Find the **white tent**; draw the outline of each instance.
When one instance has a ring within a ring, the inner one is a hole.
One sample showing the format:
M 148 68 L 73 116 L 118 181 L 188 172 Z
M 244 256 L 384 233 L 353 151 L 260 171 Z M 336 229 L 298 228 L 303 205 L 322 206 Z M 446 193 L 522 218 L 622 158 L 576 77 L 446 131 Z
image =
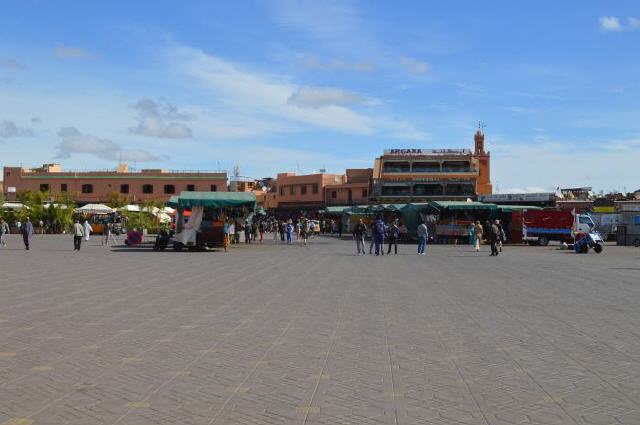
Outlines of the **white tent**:
M 170 215 L 163 212 L 161 212 L 156 215 L 160 223 L 167 223 L 171 222 L 171 217 Z
M 137 205 L 130 204 L 122 207 L 118 208 L 119 211 L 132 212 L 140 212 L 140 207 Z
M 80 213 L 93 214 L 109 214 L 114 212 L 113 209 L 103 204 L 88 204 L 84 206 L 76 209 L 75 211 Z
M 2 209 L 19 210 L 26 207 L 22 203 L 14 202 L 6 202 L 0 205 L 1 210 Z

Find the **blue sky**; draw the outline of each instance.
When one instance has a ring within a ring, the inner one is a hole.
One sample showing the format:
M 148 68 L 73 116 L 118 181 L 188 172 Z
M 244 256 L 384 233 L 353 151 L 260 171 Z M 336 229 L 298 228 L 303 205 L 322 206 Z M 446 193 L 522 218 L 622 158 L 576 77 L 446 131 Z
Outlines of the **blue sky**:
M 592 186 L 597 190 L 640 189 L 640 4 L 636 1 L 393 1 L 227 1 L 46 2 L 26 0 L 4 4 L 0 46 L 0 165 L 35 166 L 45 162 L 59 162 L 69 169 L 114 168 L 121 157 L 138 168 L 201 169 L 231 169 L 237 163 L 245 176 L 262 177 L 285 171 L 314 172 L 321 168 L 340 173 L 347 167 L 368 167 L 386 147 L 471 148 L 478 121 L 486 122 L 486 144 L 492 155 L 492 180 L 498 191 L 538 191 L 563 186 Z

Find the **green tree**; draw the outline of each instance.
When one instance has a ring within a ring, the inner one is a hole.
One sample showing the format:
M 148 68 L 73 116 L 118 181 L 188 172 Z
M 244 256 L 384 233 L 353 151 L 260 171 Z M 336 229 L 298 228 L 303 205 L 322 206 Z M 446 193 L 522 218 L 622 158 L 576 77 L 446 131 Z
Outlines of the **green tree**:
M 120 194 L 116 192 L 111 192 L 107 195 L 108 197 L 107 205 L 112 208 L 117 209 L 115 208 L 120 208 L 128 204 L 129 204 L 129 200 L 127 196 Z

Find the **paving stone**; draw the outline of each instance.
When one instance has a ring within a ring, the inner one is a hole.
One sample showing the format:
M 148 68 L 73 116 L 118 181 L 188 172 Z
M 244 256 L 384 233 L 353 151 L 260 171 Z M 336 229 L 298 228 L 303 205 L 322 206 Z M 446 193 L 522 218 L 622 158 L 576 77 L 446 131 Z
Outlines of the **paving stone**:
M 101 246 L 95 239 L 74 253 L 69 236 L 36 236 L 32 251 L 25 252 L 14 234 L 0 251 L 0 424 L 66 425 L 113 424 L 438 424 L 521 424 L 638 425 L 640 416 L 640 251 L 608 245 L 602 254 L 579 255 L 546 247 L 509 247 L 497 258 L 473 252 L 468 246 L 431 246 L 426 257 L 416 257 L 414 245 L 401 245 L 398 256 L 355 256 L 353 243 L 329 237 L 316 237 L 308 247 L 273 244 L 234 247 L 228 252 L 175 253 Z

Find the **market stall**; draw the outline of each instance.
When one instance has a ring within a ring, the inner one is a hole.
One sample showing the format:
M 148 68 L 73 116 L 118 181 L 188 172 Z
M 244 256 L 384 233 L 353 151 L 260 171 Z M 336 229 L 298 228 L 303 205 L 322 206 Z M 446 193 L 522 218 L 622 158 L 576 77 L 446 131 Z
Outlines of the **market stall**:
M 173 238 L 174 249 L 178 251 L 185 247 L 202 248 L 223 246 L 224 242 L 223 228 L 225 220 L 239 220 L 244 221 L 254 213 L 256 208 L 256 199 L 255 194 L 242 192 L 197 192 L 182 192 L 177 198 L 173 197 L 167 205 L 176 209 L 176 232 Z

